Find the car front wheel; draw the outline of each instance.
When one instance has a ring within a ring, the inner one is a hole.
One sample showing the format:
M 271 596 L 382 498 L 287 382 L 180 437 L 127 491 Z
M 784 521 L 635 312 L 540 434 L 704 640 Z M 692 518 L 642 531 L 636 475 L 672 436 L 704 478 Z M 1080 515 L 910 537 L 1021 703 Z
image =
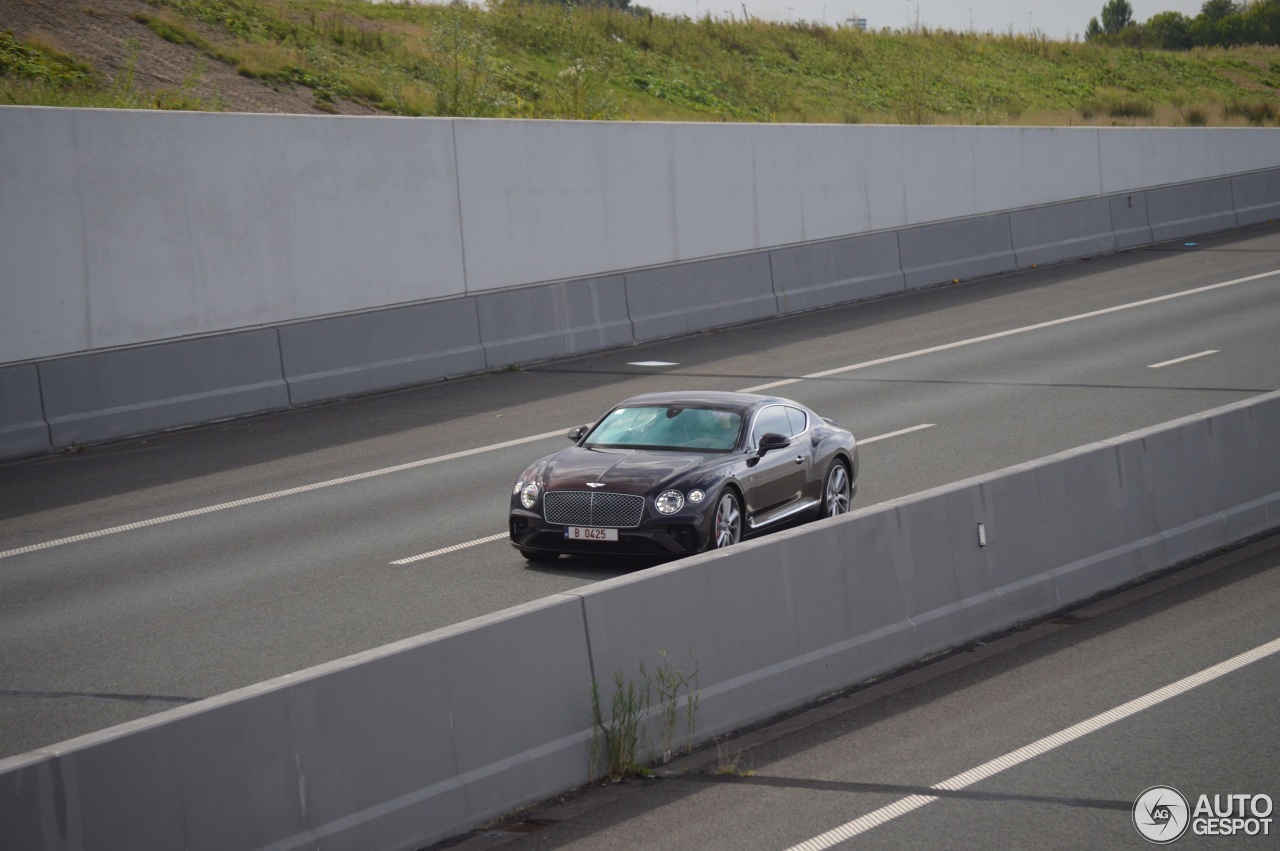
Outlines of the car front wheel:
M 852 492 L 851 480 L 845 464 L 838 460 L 833 462 L 828 472 L 825 483 L 822 507 L 822 514 L 823 518 L 836 516 L 848 512 L 850 507 Z
M 732 490 L 725 490 L 720 497 L 708 538 L 706 550 L 719 549 L 738 543 L 741 538 L 742 528 L 742 517 L 740 504 L 736 492 Z

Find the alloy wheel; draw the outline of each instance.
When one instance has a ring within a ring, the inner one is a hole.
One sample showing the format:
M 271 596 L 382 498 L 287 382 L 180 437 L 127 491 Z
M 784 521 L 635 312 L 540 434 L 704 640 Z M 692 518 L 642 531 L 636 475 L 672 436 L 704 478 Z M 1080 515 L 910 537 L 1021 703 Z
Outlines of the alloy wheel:
M 838 461 L 833 463 L 827 477 L 827 482 L 824 495 L 824 517 L 831 517 L 845 513 L 849 510 L 851 499 L 851 489 L 849 475 L 844 465 Z
M 736 494 L 730 490 L 723 493 L 718 503 L 711 535 L 711 548 L 723 548 L 736 544 L 741 538 L 742 518 Z

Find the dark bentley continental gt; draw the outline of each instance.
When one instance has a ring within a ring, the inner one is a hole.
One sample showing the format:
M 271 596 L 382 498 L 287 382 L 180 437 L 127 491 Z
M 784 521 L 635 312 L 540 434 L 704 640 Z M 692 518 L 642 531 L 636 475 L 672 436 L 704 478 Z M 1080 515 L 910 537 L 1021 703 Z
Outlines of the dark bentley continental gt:
M 551 560 L 563 553 L 676 556 L 728 546 L 801 514 L 824 518 L 846 512 L 856 491 L 859 455 L 853 435 L 798 403 L 777 397 L 725 392 L 670 392 L 636 396 L 621 403 L 593 425 L 578 426 L 567 433 L 574 445 L 539 460 L 526 469 L 513 488 L 510 512 L 511 544 L 531 561 Z

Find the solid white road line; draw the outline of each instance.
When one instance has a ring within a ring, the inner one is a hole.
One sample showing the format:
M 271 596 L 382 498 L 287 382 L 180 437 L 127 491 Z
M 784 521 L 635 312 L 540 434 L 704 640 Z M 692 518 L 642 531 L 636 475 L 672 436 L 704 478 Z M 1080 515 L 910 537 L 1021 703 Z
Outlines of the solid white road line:
M 1150 365 L 1147 368 L 1156 369 L 1200 358 L 1219 353 L 1219 350 L 1208 350 L 1206 351 Z
M 504 532 L 473 540 L 390 562 L 391 565 L 405 565 L 479 545 L 509 538 L 509 534 Z M 864 445 L 934 427 L 935 423 L 919 425 L 859 440 L 857 445 Z
M 1280 270 L 1272 271 L 1138 301 L 982 336 L 814 373 L 797 378 L 782 380 L 746 389 L 740 392 L 758 392 L 807 380 L 822 378 L 968 346 L 1119 312 L 1186 297 L 1280 275 Z
M 1255 662 L 1280 652 L 1280 638 L 1246 652 L 1018 749 L 930 787 L 942 791 L 958 791 L 1125 719 Z M 792 847 L 787 851 L 821 851 L 865 833 L 898 817 L 938 800 L 936 796 L 920 794 L 906 797 Z
M 143 528 L 300 494 L 414 469 L 425 466 L 564 435 L 568 429 L 563 429 L 430 458 L 265 494 L 122 525 L 8 550 L 0 551 L 0 559 Z

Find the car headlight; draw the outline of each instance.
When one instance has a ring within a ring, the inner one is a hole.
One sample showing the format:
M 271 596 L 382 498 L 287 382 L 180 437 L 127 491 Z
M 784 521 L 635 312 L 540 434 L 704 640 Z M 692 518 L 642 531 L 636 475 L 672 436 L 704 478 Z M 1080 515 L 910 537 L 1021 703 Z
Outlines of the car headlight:
M 655 501 L 655 505 L 658 511 L 663 514 L 673 514 L 681 509 L 684 503 L 684 496 L 679 491 L 673 490 L 669 490 L 659 495 Z
M 695 489 L 689 493 L 688 500 L 692 503 L 696 504 L 702 502 L 705 498 L 705 492 L 700 489 Z
M 523 487 L 520 491 L 520 500 L 522 505 L 527 509 L 532 509 L 537 503 L 539 497 L 540 491 L 539 485 L 535 482 L 531 482 Z

